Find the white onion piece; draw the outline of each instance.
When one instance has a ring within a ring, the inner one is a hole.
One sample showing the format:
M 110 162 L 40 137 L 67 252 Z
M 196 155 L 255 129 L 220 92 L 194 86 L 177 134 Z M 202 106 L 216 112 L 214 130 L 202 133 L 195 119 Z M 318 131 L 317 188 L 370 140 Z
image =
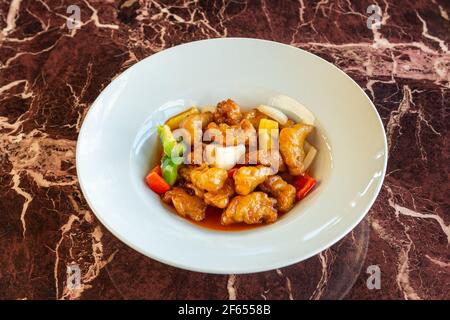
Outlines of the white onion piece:
M 290 97 L 283 95 L 279 95 L 272 98 L 270 102 L 270 105 L 281 110 L 291 116 L 296 122 L 300 122 L 314 126 L 315 118 L 311 111 L 309 110 L 303 105 L 294 99 Z
M 241 157 L 245 154 L 245 146 L 241 144 L 237 146 L 224 147 L 214 144 L 208 144 L 205 149 L 206 162 L 210 165 L 227 170 L 233 168 Z
M 312 146 L 306 139 L 304 142 L 304 151 L 307 153 Z
M 261 105 L 257 107 L 258 110 L 283 125 L 288 121 L 288 117 L 281 111 L 275 108 L 265 105 Z
M 309 147 L 309 149 L 307 152 L 307 154 L 304 160 L 304 171 L 308 170 L 309 166 L 310 167 L 314 160 L 318 150 L 308 143 Z M 305 148 L 307 142 L 305 140 Z

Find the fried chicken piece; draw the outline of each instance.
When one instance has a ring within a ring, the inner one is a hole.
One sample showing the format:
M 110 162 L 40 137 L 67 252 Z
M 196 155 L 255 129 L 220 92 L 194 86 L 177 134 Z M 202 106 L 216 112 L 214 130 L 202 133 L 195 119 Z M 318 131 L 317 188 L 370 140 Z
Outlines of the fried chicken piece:
M 196 221 L 200 221 L 204 219 L 207 206 L 205 202 L 200 198 L 194 195 L 188 194 L 184 189 L 179 187 L 176 187 L 171 190 L 166 192 L 163 197 L 163 201 L 167 203 L 172 203 L 176 210 L 177 214 L 183 217 L 188 217 Z
M 267 193 L 271 196 L 275 198 L 277 201 L 278 210 L 281 212 L 285 212 L 289 211 L 292 207 L 295 201 L 296 191 L 295 187 L 293 185 L 289 184 L 285 181 L 278 175 L 274 175 L 268 177 L 263 184 L 260 185 L 261 190 Z
M 287 128 L 294 126 L 296 124 L 293 120 L 289 119 L 288 119 L 286 123 L 284 125 L 280 124 L 279 123 L 280 129 Z
M 240 108 L 233 100 L 229 99 L 228 100 L 222 101 L 218 103 L 215 111 L 213 115 L 214 121 L 219 124 L 221 123 L 225 123 L 229 125 L 236 125 L 242 120 L 242 115 L 240 111 Z
M 203 190 L 210 192 L 216 192 L 222 188 L 228 176 L 227 171 L 224 169 L 212 167 L 210 169 L 206 164 L 201 166 L 194 169 L 190 172 L 190 179 L 194 186 Z
M 213 114 L 210 112 L 202 112 L 202 113 L 190 115 L 180 123 L 180 128 L 186 129 L 190 136 L 191 144 L 195 143 L 201 143 L 202 139 L 202 129 L 205 129 L 210 122 L 211 122 L 213 118 Z
M 205 194 L 203 190 L 197 187 L 192 183 L 186 183 L 186 187 L 193 191 L 196 196 L 203 199 Z
M 247 119 L 243 119 L 239 124 L 241 131 L 242 129 L 242 133 L 244 136 L 244 143 L 248 145 L 254 138 L 253 142 L 256 146 L 257 140 L 257 132 L 255 128 L 252 123 L 248 120 Z
M 198 168 L 198 166 L 190 165 L 185 165 L 187 166 L 183 166 L 178 169 L 178 175 L 187 182 L 191 182 L 190 174 L 194 169 Z
M 277 220 L 277 212 L 274 207 L 276 204 L 276 200 L 269 197 L 265 192 L 253 192 L 245 196 L 237 196 L 232 199 L 226 210 L 222 213 L 221 222 L 224 225 L 243 222 L 247 224 L 270 223 Z
M 235 129 L 225 123 L 222 123 L 218 124 L 214 122 L 212 122 L 207 126 L 207 130 L 205 133 L 205 137 L 216 143 L 226 146 L 227 140 L 227 139 L 231 140 L 229 144 L 235 145 L 237 144 L 238 138 L 236 134 Z M 227 137 L 227 133 L 228 131 L 228 135 Z
M 282 172 L 286 171 L 286 166 L 280 153 L 278 150 L 270 149 L 272 150 L 260 150 L 258 153 L 258 162 L 263 165 L 272 167 L 276 168 L 278 166 L 278 171 Z
M 253 140 L 256 145 L 257 138 L 257 134 L 256 130 L 253 126 L 249 120 L 244 119 L 237 125 L 233 125 L 231 126 L 225 123 L 218 124 L 214 122 L 209 123 L 207 127 L 207 131 L 206 136 L 210 136 L 211 141 L 215 141 L 216 143 L 220 143 L 224 146 L 235 146 L 241 144 L 248 144 Z
M 204 199 L 205 203 L 219 208 L 226 208 L 229 202 L 229 198 L 233 195 L 235 191 L 234 188 L 234 183 L 232 178 L 228 178 L 222 188 L 220 189 L 216 192 L 209 192 L 204 194 Z
M 279 137 L 280 151 L 287 166 L 291 175 L 297 176 L 302 174 L 304 170 L 304 165 L 303 163 L 305 158 L 304 143 L 307 136 L 312 132 L 314 127 L 310 125 L 304 124 L 297 124 L 292 127 L 281 129 Z
M 253 191 L 258 185 L 264 182 L 267 176 L 271 175 L 271 168 L 259 165 L 257 166 L 248 166 L 240 167 L 235 173 L 233 177 L 234 179 L 236 192 L 241 195 L 246 195 Z
M 244 159 L 242 159 L 237 163 L 242 164 L 249 164 L 253 165 L 256 164 L 260 164 L 272 168 L 272 175 L 277 173 L 286 171 L 286 166 L 278 150 L 272 149 L 270 150 L 258 150 L 251 152 L 247 152 Z
M 201 198 L 205 197 L 204 196 L 204 191 L 201 189 L 197 187 L 192 183 L 190 176 L 191 172 L 195 169 L 200 167 L 192 165 L 186 165 L 188 166 L 183 166 L 179 168 L 178 173 L 179 177 L 181 178 L 178 183 L 179 186 L 185 187 L 189 189 L 189 191 L 191 191 L 197 196 Z
M 259 124 L 262 119 L 270 119 L 268 116 L 256 109 L 251 109 L 253 110 L 244 113 L 243 115 L 243 119 L 250 121 L 254 128 L 258 129 L 259 128 Z

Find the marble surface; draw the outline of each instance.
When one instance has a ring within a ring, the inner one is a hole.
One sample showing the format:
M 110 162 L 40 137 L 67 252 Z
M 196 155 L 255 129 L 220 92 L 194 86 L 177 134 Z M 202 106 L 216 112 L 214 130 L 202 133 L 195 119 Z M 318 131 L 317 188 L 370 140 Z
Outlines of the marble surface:
M 287 299 L 450 299 L 449 130 L 450 82 L 450 3 L 444 0 L 420 1 L 377 1 L 382 10 L 381 29 L 367 28 L 367 7 L 376 1 L 250 1 L 134 1 L 0 0 L 0 299 L 111 299 L 156 298 Z M 82 120 L 94 99 L 113 78 L 138 61 L 156 52 L 178 44 L 199 39 L 234 36 L 263 38 L 290 44 L 314 53 L 335 64 L 349 74 L 372 98 L 383 120 L 389 143 L 389 163 L 385 183 L 375 204 L 361 224 L 339 243 L 307 261 L 282 269 L 257 274 L 220 276 L 188 272 L 158 263 L 135 252 L 116 239 L 97 221 L 80 192 L 75 169 L 75 144 Z M 381 270 L 381 289 L 368 290 L 366 268 L 376 264 Z M 67 28 L 67 8 L 74 4 L 80 8 L 81 25 L 75 29 Z M 80 266 L 80 286 L 67 286 L 67 265 Z

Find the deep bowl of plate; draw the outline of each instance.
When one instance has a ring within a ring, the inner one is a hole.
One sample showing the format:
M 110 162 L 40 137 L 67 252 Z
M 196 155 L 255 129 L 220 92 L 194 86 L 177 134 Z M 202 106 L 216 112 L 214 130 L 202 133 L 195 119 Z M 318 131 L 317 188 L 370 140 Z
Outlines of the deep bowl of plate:
M 83 122 L 77 142 L 76 158 L 77 172 L 82 191 L 89 205 L 101 223 L 119 239 L 142 254 L 167 264 L 188 270 L 220 274 L 260 272 L 290 265 L 308 258 L 331 246 L 347 234 L 364 218 L 378 195 L 385 175 L 387 160 L 387 144 L 384 129 L 375 107 L 361 88 L 341 70 L 317 56 L 302 50 L 275 42 L 252 39 L 230 38 L 198 41 L 173 47 L 146 58 L 125 71 L 107 86 L 92 105 Z M 273 224 L 240 232 L 226 232 L 199 227 L 178 216 L 145 185 L 144 177 L 156 160 L 159 151 L 155 128 L 173 115 L 193 105 L 210 105 L 227 98 L 232 98 L 245 109 L 266 103 L 275 95 L 286 95 L 299 101 L 310 109 L 316 117 L 316 129 L 312 141 L 319 151 L 312 170 L 318 181 L 317 187 L 290 211 Z

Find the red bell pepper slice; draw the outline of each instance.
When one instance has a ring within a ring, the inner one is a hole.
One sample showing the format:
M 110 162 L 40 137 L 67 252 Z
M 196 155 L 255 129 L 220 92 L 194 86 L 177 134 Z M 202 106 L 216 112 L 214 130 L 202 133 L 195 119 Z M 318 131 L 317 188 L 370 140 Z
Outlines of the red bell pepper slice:
M 158 194 L 162 194 L 170 190 L 171 188 L 169 184 L 165 181 L 161 175 L 161 169 L 159 165 L 158 165 L 150 171 L 150 173 L 146 176 L 145 180 L 147 185 L 156 193 Z
M 150 172 L 155 172 L 159 175 L 162 176 L 162 173 L 161 166 L 159 165 L 155 166 Z
M 316 184 L 316 180 L 305 173 L 304 175 L 300 176 L 298 176 L 295 182 L 295 186 L 297 190 L 296 197 L 297 195 L 297 200 L 300 200 L 304 198 L 312 189 L 315 185 Z

